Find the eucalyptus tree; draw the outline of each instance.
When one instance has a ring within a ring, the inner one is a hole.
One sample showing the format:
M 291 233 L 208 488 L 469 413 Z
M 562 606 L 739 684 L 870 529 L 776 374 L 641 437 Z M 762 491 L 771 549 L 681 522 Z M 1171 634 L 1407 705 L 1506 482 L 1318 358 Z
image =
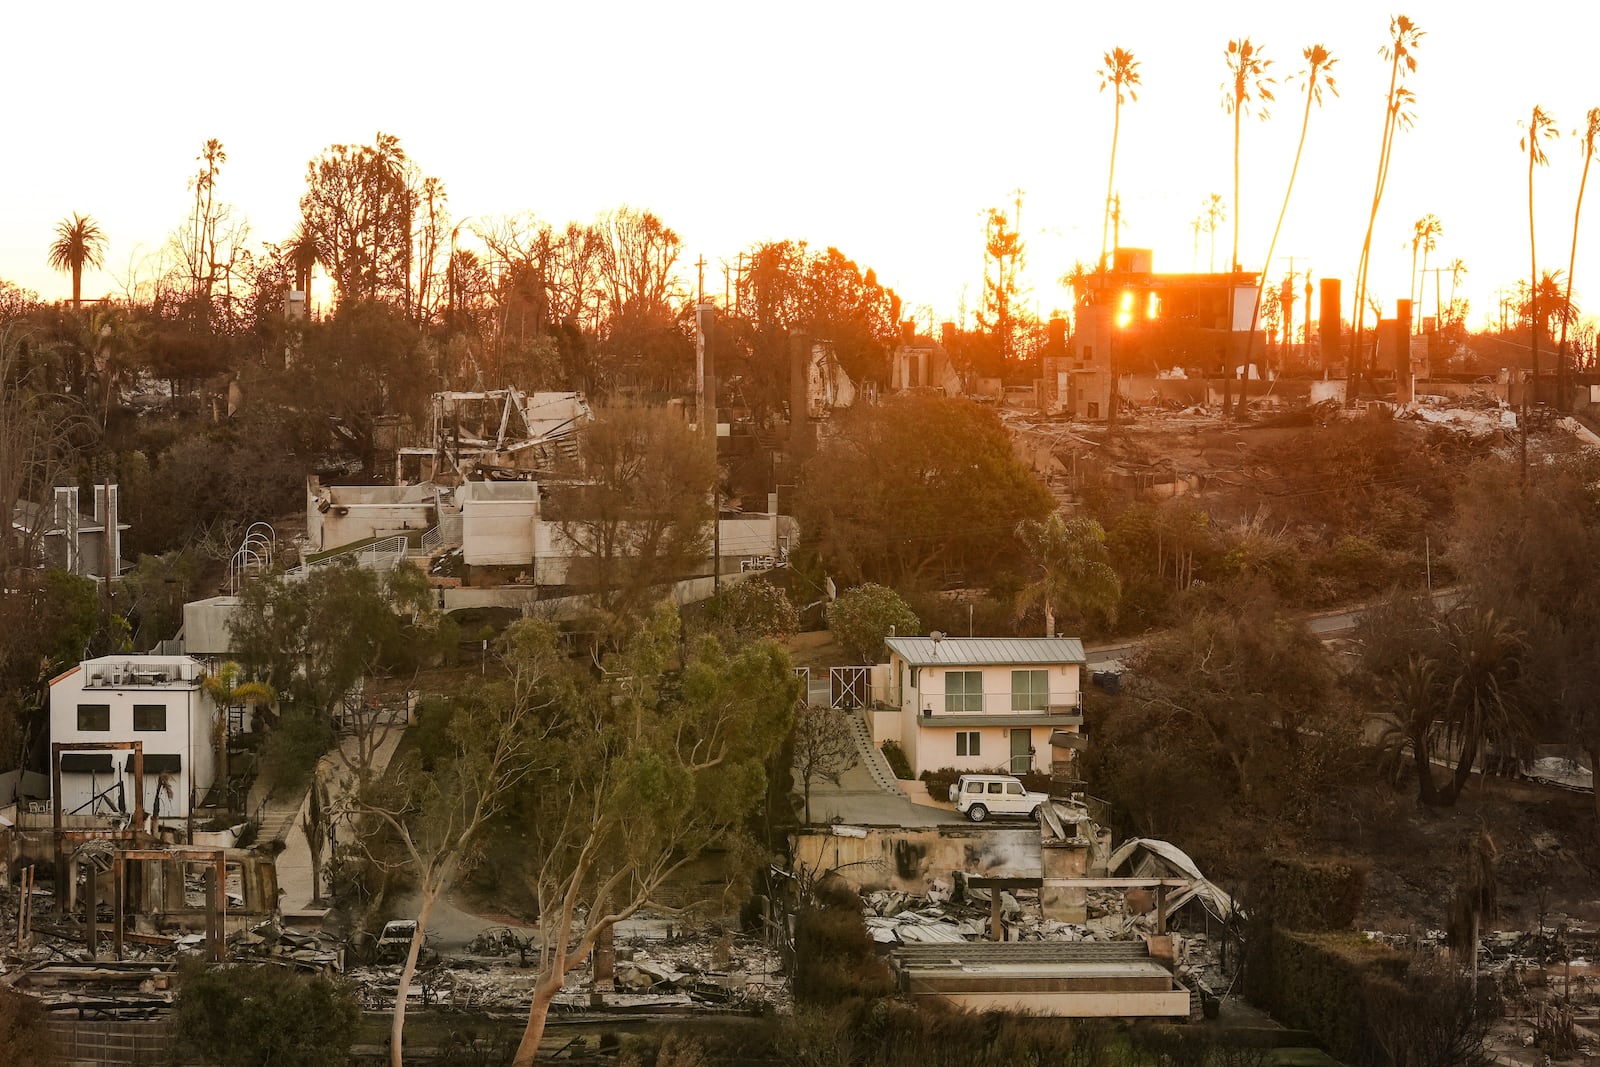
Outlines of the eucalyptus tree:
M 1099 73 L 1101 80 L 1100 90 L 1104 91 L 1109 84 L 1115 90 L 1114 123 L 1102 234 L 1102 242 L 1099 265 L 1101 270 L 1108 270 L 1107 241 L 1111 218 L 1116 156 L 1120 132 L 1120 114 L 1124 99 L 1137 102 L 1137 88 L 1140 84 L 1139 64 L 1132 52 L 1121 48 L 1115 48 L 1103 55 L 1103 66 Z

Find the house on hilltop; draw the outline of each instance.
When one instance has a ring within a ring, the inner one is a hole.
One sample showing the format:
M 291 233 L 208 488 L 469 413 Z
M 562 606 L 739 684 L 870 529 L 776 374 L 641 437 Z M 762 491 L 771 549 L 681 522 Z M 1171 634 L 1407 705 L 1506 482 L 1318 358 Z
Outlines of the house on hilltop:
M 1082 690 L 1087 664 L 1082 642 L 1073 638 L 895 637 L 888 638 L 889 660 L 886 683 L 888 710 L 874 714 L 875 741 L 896 740 L 905 753 L 913 774 L 949 767 L 964 771 L 1006 770 L 1012 773 L 1050 772 L 1069 762 L 1083 723 Z

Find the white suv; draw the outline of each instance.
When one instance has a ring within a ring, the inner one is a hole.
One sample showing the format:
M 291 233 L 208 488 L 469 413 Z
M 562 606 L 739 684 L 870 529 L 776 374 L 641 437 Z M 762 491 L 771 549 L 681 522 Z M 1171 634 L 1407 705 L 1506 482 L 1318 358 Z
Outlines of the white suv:
M 1036 822 L 1041 818 L 1039 808 L 1050 800 L 1047 794 L 1027 791 L 1019 779 L 1013 776 L 993 774 L 963 774 L 951 785 L 949 795 L 958 810 L 974 822 L 982 822 L 990 815 L 1015 815 L 1032 817 Z

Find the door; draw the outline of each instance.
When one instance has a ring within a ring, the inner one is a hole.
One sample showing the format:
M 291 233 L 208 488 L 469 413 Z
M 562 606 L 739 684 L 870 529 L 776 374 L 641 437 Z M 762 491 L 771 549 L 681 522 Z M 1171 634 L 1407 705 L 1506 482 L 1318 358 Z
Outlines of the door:
M 1010 730 L 1011 749 L 1010 768 L 1012 774 L 1023 774 L 1029 772 L 1032 767 L 1033 749 L 1031 743 L 1031 730 L 1026 728 Z

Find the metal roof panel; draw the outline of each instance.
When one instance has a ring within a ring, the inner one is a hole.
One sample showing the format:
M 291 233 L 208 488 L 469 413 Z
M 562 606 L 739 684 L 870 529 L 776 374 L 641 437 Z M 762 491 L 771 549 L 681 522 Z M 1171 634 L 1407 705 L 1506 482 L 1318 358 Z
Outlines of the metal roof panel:
M 887 638 L 887 647 L 912 666 L 992 666 L 1035 664 L 1083 664 L 1086 658 L 1081 640 L 1074 638 L 972 638 L 946 637 L 936 641 L 929 637 L 896 637 Z

